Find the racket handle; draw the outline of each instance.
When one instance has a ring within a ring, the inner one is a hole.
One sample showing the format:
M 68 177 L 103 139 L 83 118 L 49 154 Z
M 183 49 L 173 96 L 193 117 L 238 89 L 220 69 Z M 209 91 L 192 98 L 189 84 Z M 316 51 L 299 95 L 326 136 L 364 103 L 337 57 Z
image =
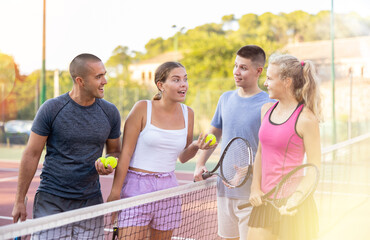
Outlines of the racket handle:
M 238 206 L 238 209 L 241 210 L 245 208 L 253 206 L 250 204 L 252 203 L 247 202 L 249 203 L 243 204 Z
M 112 240 L 117 240 L 118 238 L 118 227 L 113 227 L 113 233 Z
M 212 173 L 210 172 L 204 172 L 202 175 L 203 180 L 204 180 L 212 176 Z

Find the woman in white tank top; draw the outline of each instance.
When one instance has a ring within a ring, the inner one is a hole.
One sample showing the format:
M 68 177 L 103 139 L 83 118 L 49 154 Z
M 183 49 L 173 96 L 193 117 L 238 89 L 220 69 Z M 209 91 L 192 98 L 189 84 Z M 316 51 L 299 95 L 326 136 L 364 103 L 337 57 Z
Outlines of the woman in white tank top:
M 112 189 L 107 201 L 129 197 L 173 187 L 178 185 L 174 172 L 177 159 L 184 163 L 193 158 L 199 149 L 215 148 L 217 144 L 210 146 L 206 144 L 202 135 L 195 141 L 193 141 L 194 113 L 192 109 L 183 104 L 188 88 L 186 69 L 179 62 L 166 62 L 157 68 L 155 75 L 155 83 L 159 91 L 154 97 L 152 101 L 137 101 L 126 120 L 124 128 L 123 145 L 115 173 Z M 149 213 L 139 209 L 139 213 L 134 213 L 129 209 L 120 213 L 118 217 L 119 239 L 143 239 L 150 232 L 151 239 L 171 239 L 173 229 L 179 226 L 181 218 L 181 205 L 176 205 L 179 199 L 174 199 L 167 203 L 162 203 L 173 207 L 169 210 L 163 210 Z M 166 215 L 170 212 L 174 212 L 173 216 L 161 220 L 157 215 Z

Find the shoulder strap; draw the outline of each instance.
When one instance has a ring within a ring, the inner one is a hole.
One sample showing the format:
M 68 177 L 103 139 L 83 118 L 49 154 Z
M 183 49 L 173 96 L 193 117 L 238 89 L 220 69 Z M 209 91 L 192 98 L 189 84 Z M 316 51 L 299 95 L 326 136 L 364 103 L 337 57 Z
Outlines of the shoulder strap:
M 270 115 L 272 111 L 276 106 L 278 103 L 278 101 L 272 105 L 265 114 L 264 117 L 265 119 L 265 117 L 270 118 Z
M 292 121 L 294 122 L 294 128 L 297 135 L 299 136 L 297 129 L 298 117 L 299 119 L 300 114 L 301 114 L 304 107 L 304 104 L 299 104 L 296 109 L 294 113 L 292 115 L 292 119 L 293 117 Z
M 185 123 L 185 127 L 187 130 L 188 126 L 188 108 L 185 104 L 181 104 L 183 114 Z
M 146 126 L 150 126 L 151 122 L 152 107 L 152 103 L 151 100 L 146 100 L 147 104 L 147 113 Z

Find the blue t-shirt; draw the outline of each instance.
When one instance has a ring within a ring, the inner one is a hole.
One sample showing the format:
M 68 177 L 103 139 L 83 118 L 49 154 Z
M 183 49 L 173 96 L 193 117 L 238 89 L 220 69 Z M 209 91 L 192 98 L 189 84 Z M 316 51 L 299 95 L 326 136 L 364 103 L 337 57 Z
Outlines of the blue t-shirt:
M 100 187 L 99 176 L 95 168 L 95 160 L 101 156 L 107 139 L 115 139 L 120 137 L 120 128 L 121 124 L 119 111 L 114 105 L 102 99 L 97 98 L 93 104 L 89 106 L 82 106 L 78 104 L 70 98 L 69 92 L 58 97 L 48 100 L 42 105 L 37 113 L 33 123 L 32 130 L 35 133 L 42 136 L 48 136 L 46 144 L 46 154 L 40 178 L 41 180 L 38 190 L 65 198 L 82 200 L 96 197 L 101 195 Z
M 254 157 L 257 150 L 258 144 L 258 133 L 261 123 L 261 108 L 264 104 L 275 100 L 270 99 L 267 93 L 263 91 L 251 97 L 246 98 L 238 96 L 238 90 L 229 91 L 222 94 L 218 102 L 217 108 L 211 123 L 211 125 L 222 130 L 221 153 L 231 139 L 235 137 L 241 137 L 246 139 L 250 144 L 252 148 Z M 237 199 L 249 199 L 250 191 L 250 187 L 252 178 L 251 176 L 244 185 L 238 188 L 230 189 L 225 186 L 219 178 L 217 184 L 217 192 L 219 197 L 225 197 Z

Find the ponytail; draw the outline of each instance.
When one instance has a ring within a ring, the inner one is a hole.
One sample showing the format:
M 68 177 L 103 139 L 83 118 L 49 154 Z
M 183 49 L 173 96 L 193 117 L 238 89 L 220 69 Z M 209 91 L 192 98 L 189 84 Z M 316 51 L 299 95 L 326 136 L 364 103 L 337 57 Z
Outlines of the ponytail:
M 162 92 L 161 91 L 157 91 L 159 92 L 153 96 L 153 100 L 160 100 L 162 97 Z
M 318 77 L 317 77 L 315 68 L 313 62 L 308 60 L 300 62 L 296 57 L 289 55 L 283 55 L 273 54 L 269 60 L 269 64 L 273 64 L 278 66 L 280 71 L 280 78 L 283 80 L 289 77 L 293 80 L 292 89 L 294 96 L 298 102 L 305 104 L 306 107 L 311 110 L 318 120 L 320 121 L 322 116 L 321 109 L 321 99 L 318 87 L 319 81 Z
M 308 60 L 304 62 L 303 67 L 303 77 L 304 83 L 303 87 L 301 91 L 301 95 L 305 104 L 314 114 L 317 118 L 318 120 L 322 120 L 321 99 L 320 93 L 318 88 L 319 80 L 316 73 L 315 67 L 312 61 Z

